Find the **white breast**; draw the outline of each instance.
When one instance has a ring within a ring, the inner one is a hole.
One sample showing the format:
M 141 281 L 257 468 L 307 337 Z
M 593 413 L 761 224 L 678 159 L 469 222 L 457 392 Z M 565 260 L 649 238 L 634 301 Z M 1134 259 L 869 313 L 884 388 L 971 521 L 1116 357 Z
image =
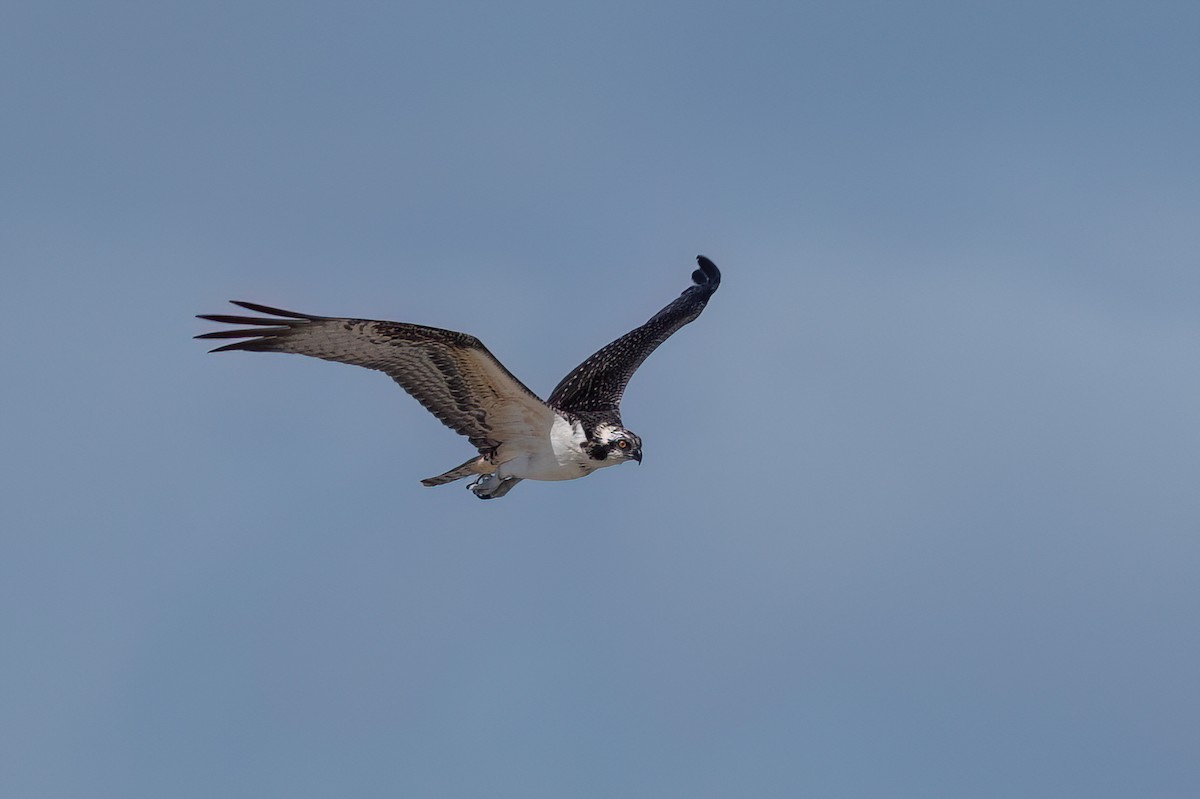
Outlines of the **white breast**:
M 496 473 L 501 477 L 515 477 L 538 480 L 566 480 L 585 476 L 606 463 L 593 460 L 584 451 L 582 446 L 587 439 L 579 422 L 572 423 L 556 413 L 550 429 L 540 438 L 506 442 L 498 453 L 499 467 Z

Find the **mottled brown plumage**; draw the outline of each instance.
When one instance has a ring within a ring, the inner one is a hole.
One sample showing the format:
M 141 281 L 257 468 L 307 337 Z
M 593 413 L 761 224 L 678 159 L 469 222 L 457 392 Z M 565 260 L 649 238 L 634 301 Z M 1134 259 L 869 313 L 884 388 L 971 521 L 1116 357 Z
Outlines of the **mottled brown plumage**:
M 545 403 L 512 374 L 473 335 L 407 323 L 308 315 L 247 302 L 233 301 L 237 306 L 270 316 L 200 315 L 205 320 L 250 327 L 204 333 L 198 339 L 244 339 L 215 348 L 213 352 L 237 350 L 294 353 L 384 371 L 449 428 L 468 438 L 481 454 L 456 468 L 422 482 L 434 486 L 475 474 L 482 475 L 471 487 L 480 498 L 500 497 L 522 479 L 558 480 L 584 476 L 595 469 L 627 460 L 641 461 L 641 440 L 620 425 L 619 405 L 625 387 L 637 367 L 669 336 L 699 315 L 720 282 L 720 271 L 705 257 L 699 256 L 691 287 L 644 324 L 596 352 L 565 377 Z
M 697 256 L 699 268 L 692 273 L 694 284 L 644 324 L 607 345 L 592 355 L 565 377 L 552 392 L 547 402 L 555 408 L 576 413 L 592 413 L 611 414 L 619 421 L 619 407 L 625 387 L 635 371 L 655 349 L 680 328 L 698 317 L 720 284 L 720 271 L 707 257 Z

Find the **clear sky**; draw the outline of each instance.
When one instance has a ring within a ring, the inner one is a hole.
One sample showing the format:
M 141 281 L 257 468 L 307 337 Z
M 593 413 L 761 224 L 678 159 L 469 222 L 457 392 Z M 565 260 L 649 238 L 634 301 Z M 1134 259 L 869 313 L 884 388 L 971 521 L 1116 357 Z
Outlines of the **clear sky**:
M 277 3 L 15 2 L 0 27 L 0 256 L 3 275 L 0 507 L 0 796 L 201 799 L 251 797 L 1198 797 L 1200 788 L 1200 6 L 1196 2 Z M 725 280 L 703 316 L 654 353 L 625 394 L 624 421 L 645 440 L 645 461 L 561 484 L 526 483 L 498 502 L 417 482 L 462 462 L 472 450 L 380 374 L 293 356 L 206 355 L 197 313 L 223 313 L 238 298 L 315 313 L 413 321 L 472 332 L 542 395 L 586 355 L 650 316 L 685 288 L 697 252 L 721 265 Z

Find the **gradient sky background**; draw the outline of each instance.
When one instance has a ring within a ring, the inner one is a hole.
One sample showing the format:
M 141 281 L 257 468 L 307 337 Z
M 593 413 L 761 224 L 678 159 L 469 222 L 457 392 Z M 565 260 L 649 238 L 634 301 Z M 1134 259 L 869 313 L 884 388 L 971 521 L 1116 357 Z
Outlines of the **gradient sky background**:
M 6 797 L 1169 797 L 1200 796 L 1200 6 L 1194 2 L 636 3 L 66 3 L 10 1 L 0 34 L 3 279 L 0 492 L 0 794 Z M 417 482 L 463 461 L 471 450 L 380 374 L 293 356 L 206 355 L 195 313 L 222 313 L 231 297 L 313 312 L 421 322 L 475 333 L 524 381 L 543 394 L 590 352 L 646 319 L 681 291 L 700 251 L 722 266 L 725 282 L 701 319 L 660 348 L 629 386 L 623 416 L 645 440 L 645 462 L 564 484 L 526 483 L 497 503 Z

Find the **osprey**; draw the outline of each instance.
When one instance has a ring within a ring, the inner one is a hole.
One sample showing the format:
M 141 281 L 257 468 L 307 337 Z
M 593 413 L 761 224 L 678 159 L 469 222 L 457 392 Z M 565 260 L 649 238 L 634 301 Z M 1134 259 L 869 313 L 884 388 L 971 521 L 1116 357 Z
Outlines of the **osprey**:
M 698 256 L 690 287 L 646 322 L 596 352 L 568 374 L 544 402 L 506 369 L 476 337 L 463 333 L 406 323 L 313 316 L 236 300 L 233 304 L 271 317 L 200 315 L 199 319 L 258 328 L 222 330 L 196 336 L 203 339 L 247 339 L 215 348 L 212 352 L 235 350 L 292 353 L 361 366 L 386 373 L 436 417 L 478 449 L 478 455 L 440 475 L 421 481 L 429 487 L 476 475 L 469 487 L 482 500 L 501 497 L 522 480 L 565 480 L 586 476 L 599 468 L 642 459 L 642 439 L 624 427 L 618 411 L 623 392 L 633 373 L 658 346 L 684 325 L 697 318 L 720 283 L 720 270 L 706 257 Z

